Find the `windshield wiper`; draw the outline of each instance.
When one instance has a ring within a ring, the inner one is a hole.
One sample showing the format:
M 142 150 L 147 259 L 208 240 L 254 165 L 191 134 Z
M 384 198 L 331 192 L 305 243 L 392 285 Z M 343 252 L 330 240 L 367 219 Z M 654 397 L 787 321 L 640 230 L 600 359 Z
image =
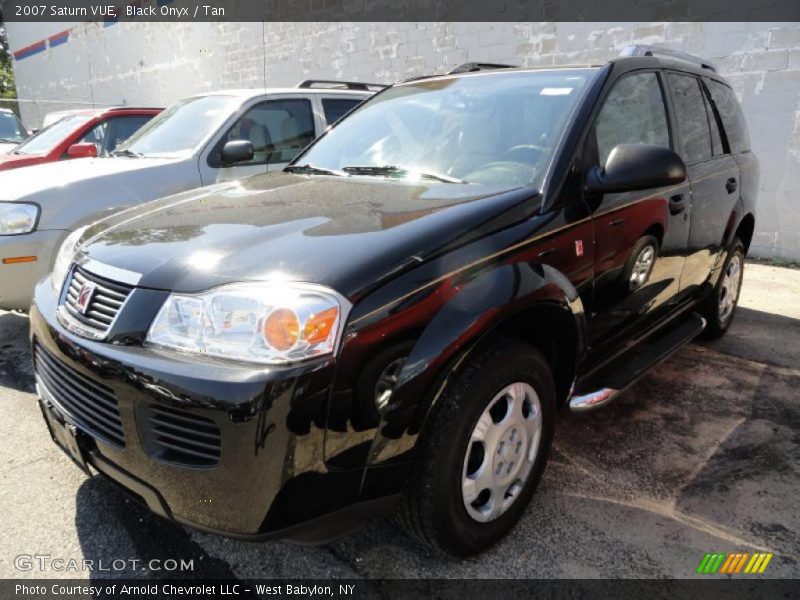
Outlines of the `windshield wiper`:
M 124 156 L 134 158 L 142 158 L 145 156 L 141 153 L 126 149 L 115 150 L 115 151 L 111 153 L 111 156 Z
M 284 168 L 285 172 L 321 175 L 348 176 L 346 175 L 348 174 L 337 170 L 319 167 L 308 163 L 304 164 L 298 165 L 290 165 Z
M 21 140 L 18 140 L 6 138 L 0 138 L 0 143 L 21 143 Z
M 342 169 L 347 173 L 355 175 L 390 177 L 398 177 L 402 178 L 412 176 L 428 179 L 433 179 L 445 183 L 464 184 L 469 183 L 464 180 L 444 174 L 428 171 L 423 171 L 391 165 L 385 165 L 383 166 L 347 166 Z

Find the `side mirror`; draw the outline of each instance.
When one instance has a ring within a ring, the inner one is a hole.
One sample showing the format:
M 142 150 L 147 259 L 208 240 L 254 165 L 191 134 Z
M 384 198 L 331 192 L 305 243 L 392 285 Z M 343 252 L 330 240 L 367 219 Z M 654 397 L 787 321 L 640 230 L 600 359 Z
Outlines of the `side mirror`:
M 252 142 L 248 140 L 233 140 L 226 143 L 222 149 L 221 162 L 223 166 L 237 163 L 252 160 L 254 156 L 254 148 Z
M 687 175 L 685 165 L 680 157 L 671 149 L 660 146 L 637 144 L 619 144 L 612 149 L 604 167 L 595 167 L 587 174 L 586 191 L 592 193 L 612 193 L 642 190 L 678 184 L 686 180 Z
M 76 158 L 97 157 L 97 149 L 94 143 L 77 143 L 70 146 L 67 150 L 67 158 Z

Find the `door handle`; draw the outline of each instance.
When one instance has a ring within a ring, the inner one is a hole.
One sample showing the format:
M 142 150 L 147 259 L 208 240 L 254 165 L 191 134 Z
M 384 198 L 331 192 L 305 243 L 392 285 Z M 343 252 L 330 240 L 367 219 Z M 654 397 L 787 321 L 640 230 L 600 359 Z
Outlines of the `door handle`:
M 729 194 L 735 192 L 737 188 L 737 181 L 735 177 L 730 177 L 727 181 L 725 186 L 727 191 Z
M 610 221 L 610 226 L 618 226 L 624 224 L 625 220 L 624 218 L 619 218 L 621 219 L 618 219 Z
M 669 200 L 669 210 L 671 215 L 677 215 L 685 211 L 686 205 L 685 207 L 684 200 L 685 198 L 683 194 L 676 194 L 678 195 L 671 196 Z

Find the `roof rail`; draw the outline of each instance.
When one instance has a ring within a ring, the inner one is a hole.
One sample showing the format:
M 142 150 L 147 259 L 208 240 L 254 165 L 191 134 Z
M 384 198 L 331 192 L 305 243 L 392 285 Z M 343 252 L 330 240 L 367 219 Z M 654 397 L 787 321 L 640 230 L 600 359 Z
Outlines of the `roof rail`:
M 337 89 L 345 88 L 349 90 L 368 91 L 378 91 L 389 86 L 385 84 L 345 81 L 329 80 L 315 80 L 311 79 L 302 81 L 297 86 L 297 88 L 312 88 L 319 87 Z
M 517 68 L 517 66 L 513 65 L 490 63 L 469 62 L 460 65 L 448 73 L 449 75 L 488 70 L 502 69 L 513 68 Z
M 717 71 L 715 66 L 699 57 L 687 53 L 666 48 L 646 45 L 631 45 L 623 49 L 619 56 L 623 57 L 646 56 L 656 57 L 657 56 L 663 56 L 695 64 L 701 67 L 715 72 Z

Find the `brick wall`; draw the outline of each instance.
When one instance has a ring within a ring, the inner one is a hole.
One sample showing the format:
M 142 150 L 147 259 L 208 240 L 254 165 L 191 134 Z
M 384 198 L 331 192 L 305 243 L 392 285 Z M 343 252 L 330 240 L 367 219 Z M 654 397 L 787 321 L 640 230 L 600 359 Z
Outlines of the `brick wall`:
M 120 23 L 106 28 L 99 25 L 78 25 L 74 41 L 16 63 L 19 96 L 73 102 L 166 104 L 190 93 L 220 88 L 294 85 L 304 78 L 338 78 L 388 82 L 423 74 L 443 72 L 467 61 L 507 62 L 524 65 L 556 65 L 572 63 L 600 63 L 618 54 L 620 49 L 632 43 L 654 44 L 695 53 L 715 62 L 737 91 L 748 120 L 753 148 L 761 160 L 762 174 L 759 210 L 752 253 L 758 256 L 800 260 L 800 163 L 800 24 L 774 23 L 263 23 L 175 24 Z M 29 24 L 7 24 L 12 51 L 46 36 Z M 22 104 L 22 114 L 31 127 L 53 104 Z

